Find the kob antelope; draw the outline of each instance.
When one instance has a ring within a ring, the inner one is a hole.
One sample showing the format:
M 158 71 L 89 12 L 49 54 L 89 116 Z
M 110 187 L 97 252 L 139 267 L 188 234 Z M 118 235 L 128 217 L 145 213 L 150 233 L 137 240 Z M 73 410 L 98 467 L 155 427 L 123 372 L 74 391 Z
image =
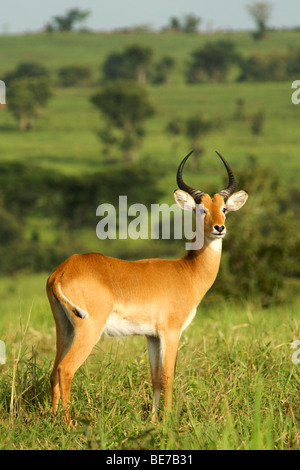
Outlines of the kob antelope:
M 245 191 L 235 192 L 236 184 L 233 172 L 224 158 L 218 153 L 226 168 L 229 179 L 228 186 L 211 198 L 208 194 L 188 186 L 183 180 L 182 172 L 190 153 L 182 161 L 177 172 L 177 183 L 179 188 L 174 193 L 175 200 L 180 207 L 195 210 L 197 204 L 203 204 L 204 243 L 201 249 L 189 251 L 184 257 L 175 260 L 147 259 L 136 261 L 127 261 L 106 256 L 97 253 L 75 254 L 62 263 L 50 276 L 47 283 L 47 292 L 56 323 L 57 343 L 56 357 L 51 379 L 53 409 L 57 410 L 60 398 L 66 411 L 65 420 L 70 421 L 70 411 L 69 406 L 71 381 L 76 371 L 89 355 L 103 333 L 110 336 L 146 335 L 153 387 L 152 412 L 154 416 L 159 404 L 161 389 L 164 393 L 164 410 L 171 409 L 172 395 L 171 391 L 180 336 L 195 316 L 197 307 L 205 294 L 213 285 L 219 269 L 221 254 L 222 240 L 226 232 L 225 221 L 225 212 L 239 210 L 245 203 L 248 196 Z

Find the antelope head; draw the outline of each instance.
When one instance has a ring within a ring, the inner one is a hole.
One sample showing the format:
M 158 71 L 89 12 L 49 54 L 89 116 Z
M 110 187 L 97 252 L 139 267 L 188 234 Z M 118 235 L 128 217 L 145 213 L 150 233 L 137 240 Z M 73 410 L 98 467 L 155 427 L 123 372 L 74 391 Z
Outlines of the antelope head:
M 190 209 L 195 211 L 197 203 L 203 205 L 204 225 L 204 233 L 205 239 L 211 240 L 224 238 L 226 231 L 226 227 L 225 223 L 226 213 L 230 211 L 237 211 L 244 205 L 247 200 L 248 196 L 247 192 L 243 191 L 234 192 L 236 188 L 236 182 L 233 172 L 225 159 L 217 152 L 216 152 L 224 164 L 228 175 L 228 186 L 212 196 L 202 191 L 192 188 L 185 183 L 182 176 L 184 166 L 187 160 L 192 153 L 191 151 L 182 161 L 177 172 L 177 182 L 179 189 L 174 191 L 174 197 L 177 204 L 183 209 Z

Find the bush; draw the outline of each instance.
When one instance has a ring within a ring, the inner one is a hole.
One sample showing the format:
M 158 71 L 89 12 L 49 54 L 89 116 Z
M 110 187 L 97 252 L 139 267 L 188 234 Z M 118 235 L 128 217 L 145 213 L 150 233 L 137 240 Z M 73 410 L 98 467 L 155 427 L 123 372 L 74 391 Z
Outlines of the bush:
M 176 61 L 170 56 L 164 56 L 164 57 L 154 65 L 151 75 L 151 79 L 152 83 L 156 84 L 160 84 L 167 83 L 168 80 L 171 72 L 175 65 Z
M 294 50 L 279 52 L 281 51 L 271 52 L 267 54 L 253 54 L 249 57 L 240 60 L 240 68 L 241 72 L 238 78 L 238 81 L 279 81 L 290 80 L 292 74 L 296 76 L 300 71 L 300 49 L 292 49 Z
M 86 227 L 94 231 L 99 220 L 96 216 L 96 210 L 99 204 L 106 202 L 113 204 L 117 207 L 119 202 L 119 195 L 127 195 L 129 205 L 138 201 L 145 204 L 149 204 L 160 197 L 161 193 L 157 186 L 157 181 L 160 175 L 157 168 L 151 170 L 140 165 L 129 168 L 120 167 L 109 170 L 76 176 L 67 176 L 35 166 L 29 167 L 20 163 L 0 163 L 0 215 L 1 219 L 0 230 L 0 275 L 10 274 L 23 270 L 30 272 L 37 272 L 54 269 L 60 262 L 75 251 L 84 251 L 81 240 L 74 236 L 74 230 Z M 36 230 L 33 234 L 31 227 L 32 220 L 49 220 L 57 232 L 56 236 L 57 242 L 51 244 L 40 239 L 39 234 Z
M 150 68 L 152 60 L 153 51 L 150 47 L 134 44 L 129 46 L 122 52 L 118 53 L 118 52 L 110 54 L 106 59 L 102 67 L 102 70 L 104 81 L 117 80 L 134 80 L 141 84 L 146 84 L 147 74 Z
M 41 217 L 54 218 L 59 226 L 79 228 L 96 223 L 96 207 L 103 202 L 109 202 L 118 205 L 118 196 L 124 194 L 128 195 L 128 203 L 131 204 L 138 201 L 145 204 L 150 203 L 161 194 L 157 188 L 158 168 L 151 170 L 138 165 L 128 168 L 120 167 L 104 171 L 84 174 L 79 176 L 67 176 L 35 166 L 29 166 L 19 163 L 1 163 L 0 168 L 0 193 L 4 208 L 9 208 L 10 214 L 24 226 L 28 217 Z
M 236 217 L 228 216 L 228 239 L 225 237 L 220 273 L 216 283 L 216 290 L 223 294 L 244 298 L 260 299 L 265 306 L 278 299 L 278 294 L 282 292 L 285 286 L 285 280 L 290 276 L 300 276 L 299 260 L 300 246 L 300 236 L 297 226 L 297 220 L 293 206 L 289 205 L 290 195 L 283 187 L 280 178 L 271 168 L 256 167 L 236 174 L 239 187 L 249 191 L 249 199 L 246 204 Z
M 192 53 L 192 56 L 186 72 L 186 79 L 188 83 L 215 82 L 222 82 L 226 81 L 228 72 L 230 66 L 238 61 L 239 57 L 235 50 L 235 45 L 232 41 L 226 40 L 218 40 L 220 41 L 206 43 L 202 48 L 197 50 Z
M 71 66 L 67 66 L 60 68 L 58 72 L 59 78 L 59 84 L 64 87 L 69 87 L 89 84 L 91 77 L 91 70 L 88 66 L 80 65 L 73 65 Z
M 25 62 L 19 64 L 16 69 L 10 72 L 5 75 L 4 80 L 7 86 L 11 81 L 18 79 L 25 78 L 38 78 L 42 77 L 45 78 L 49 78 L 49 73 L 47 69 L 41 64 L 37 62 Z
M 0 218 L 1 222 L 0 227 L 0 245 L 5 246 L 13 241 L 19 240 L 21 237 L 21 225 L 16 216 L 8 211 L 1 203 L 0 208 Z

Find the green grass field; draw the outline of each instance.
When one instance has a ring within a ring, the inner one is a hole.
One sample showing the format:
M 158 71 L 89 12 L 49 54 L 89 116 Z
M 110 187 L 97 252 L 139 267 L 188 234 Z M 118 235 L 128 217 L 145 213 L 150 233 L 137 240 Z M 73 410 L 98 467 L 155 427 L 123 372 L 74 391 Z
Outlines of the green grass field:
M 198 310 L 198 314 L 181 339 L 174 390 L 174 410 L 165 423 L 160 420 L 155 426 L 150 422 L 151 384 L 145 339 L 139 337 L 116 341 L 104 338 L 99 342 L 88 360 L 75 375 L 72 388 L 73 418 L 79 423 L 73 429 L 63 426 L 61 411 L 56 417 L 50 416 L 50 390 L 49 377 L 55 354 L 55 328 L 45 291 L 45 283 L 49 274 L 21 273 L 0 279 L 1 314 L 0 321 L 0 339 L 6 343 L 7 363 L 0 366 L 0 449 L 300 449 L 300 402 L 299 397 L 300 365 L 293 364 L 291 343 L 299 338 L 300 300 L 298 296 L 283 305 L 262 309 L 256 301 L 235 303 L 226 297 L 217 303 L 210 293 Z M 54 84 L 59 66 L 78 63 L 92 67 L 94 83 L 92 87 L 61 89 L 55 84 L 54 95 L 32 132 L 21 133 L 7 109 L 0 108 L 0 161 L 20 161 L 58 170 L 65 174 L 79 174 L 109 167 L 96 134 L 101 122 L 100 116 L 88 99 L 97 89 L 101 65 L 108 53 L 134 43 L 149 45 L 155 50 L 155 60 L 166 54 L 176 55 L 177 67 L 167 86 L 146 86 L 158 113 L 147 123 L 140 159 L 151 167 L 164 168 L 159 185 L 163 190 L 162 201 L 172 202 L 176 169 L 183 156 L 190 151 L 190 142 L 181 136 L 175 144 L 165 132 L 166 125 L 173 116 L 186 117 L 199 111 L 209 119 L 217 119 L 218 125 L 204 140 L 203 173 L 195 174 L 187 169 L 186 174 L 190 185 L 223 184 L 223 173 L 213 151 L 219 150 L 236 169 L 248 167 L 250 155 L 257 159 L 258 165 L 274 167 L 288 188 L 299 181 L 299 107 L 291 103 L 291 82 L 299 77 L 292 77 L 290 82 L 264 83 L 234 83 L 188 85 L 184 83 L 183 70 L 190 52 L 211 39 L 228 37 L 236 42 L 238 50 L 246 55 L 254 51 L 263 52 L 289 48 L 298 44 L 300 32 L 270 32 L 267 41 L 255 42 L 248 33 L 205 35 L 106 35 L 88 34 L 0 36 L 1 62 L 0 75 L 12 69 L 21 61 L 38 61 L 50 69 Z M 265 112 L 266 119 L 263 137 L 258 140 L 250 132 L 250 117 L 261 110 Z M 88 249 L 106 250 L 95 236 L 95 224 L 88 232 L 82 233 Z M 35 220 L 32 225 L 39 226 L 45 239 L 51 240 L 53 228 L 44 220 Z M 235 118 L 236 103 L 239 98 L 244 98 L 246 118 L 240 121 Z M 116 240 L 109 248 L 117 254 L 119 244 Z M 95 201 L 95 209 L 101 201 Z
M 55 353 L 55 335 L 53 319 L 44 294 L 46 275 L 4 279 L 1 283 L 2 312 L 0 334 L 7 346 L 7 364 L 0 366 L 0 445 L 2 449 L 163 449 L 299 449 L 300 434 L 298 425 L 300 366 L 293 364 L 291 342 L 299 337 L 299 302 L 277 308 L 264 309 L 248 304 L 235 305 L 222 300 L 216 309 L 210 307 L 209 299 L 201 306 L 191 327 L 183 334 L 180 344 L 174 388 L 174 410 L 164 425 L 161 419 L 155 426 L 150 421 L 151 397 L 151 380 L 144 337 L 135 337 L 117 341 L 106 338 L 102 338 L 85 364 L 78 370 L 72 385 L 73 418 L 78 422 L 77 426 L 71 429 L 63 426 L 61 412 L 55 418 L 49 414 L 50 389 L 49 376 Z

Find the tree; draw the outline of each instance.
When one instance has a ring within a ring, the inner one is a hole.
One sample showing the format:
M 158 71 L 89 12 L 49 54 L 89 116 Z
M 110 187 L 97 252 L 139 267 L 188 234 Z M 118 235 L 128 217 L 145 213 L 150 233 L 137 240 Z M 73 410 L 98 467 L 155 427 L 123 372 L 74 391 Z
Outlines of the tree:
M 262 136 L 263 135 L 263 131 L 265 120 L 265 115 L 263 111 L 261 111 L 254 114 L 251 119 L 251 131 L 254 136 L 259 140 Z
M 134 80 L 135 76 L 134 70 L 132 70 L 126 60 L 126 58 L 122 52 L 116 52 L 109 54 L 104 63 L 102 67 L 102 73 L 105 81 L 118 80 Z
M 22 78 L 13 80 L 10 84 L 8 92 L 9 105 L 8 109 L 19 122 L 19 129 L 23 131 L 26 130 L 30 130 L 34 128 L 35 120 L 40 111 L 45 107 L 47 102 L 52 95 L 49 80 L 43 77 L 38 77 L 34 78 Z
M 153 51 L 150 47 L 138 45 L 134 45 L 127 47 L 124 53 L 130 67 L 131 67 L 135 70 L 137 82 L 141 84 L 146 84 L 146 75 L 152 60 Z
M 197 114 L 189 117 L 185 120 L 175 117 L 167 124 L 166 128 L 166 132 L 174 138 L 173 140 L 172 149 L 177 145 L 175 138 L 181 135 L 185 135 L 189 141 L 189 145 L 194 151 L 193 158 L 190 164 L 194 171 L 198 168 L 200 158 L 204 151 L 203 142 L 203 137 L 212 130 L 213 126 L 213 122 L 205 119 L 201 115 Z
M 130 80 L 135 80 L 141 84 L 145 84 L 147 79 L 147 74 L 151 65 L 153 53 L 153 50 L 149 47 L 135 44 L 129 46 L 122 52 L 116 52 L 109 55 L 103 65 L 102 70 L 105 80 L 117 80 L 121 79 Z
M 154 65 L 153 70 L 151 75 L 151 79 L 152 83 L 156 84 L 160 84 L 165 83 L 168 81 L 170 73 L 174 67 L 176 62 L 174 58 L 170 56 L 164 56 Z
M 13 80 L 23 78 L 28 78 L 32 77 L 33 78 L 40 77 L 49 78 L 49 73 L 47 69 L 41 64 L 37 62 L 31 61 L 33 62 L 23 62 L 18 64 L 15 70 L 9 72 L 5 75 L 4 80 L 7 86 Z
M 173 155 L 176 150 L 178 147 L 178 137 L 182 134 L 184 133 L 185 124 L 184 120 L 177 116 L 175 116 L 168 122 L 166 127 L 165 129 L 166 133 L 172 137 L 171 144 L 171 154 Z
M 186 79 L 188 83 L 211 82 L 222 82 L 226 81 L 230 65 L 238 61 L 239 57 L 235 50 L 235 44 L 229 40 L 218 40 L 220 41 L 206 43 L 202 48 L 193 52 L 186 74 Z
M 270 2 L 264 1 L 257 2 L 253 2 L 252 4 L 245 6 L 254 20 L 257 26 L 257 31 L 252 35 L 256 39 L 262 39 L 266 36 L 267 26 L 267 22 L 270 18 L 273 6 Z
M 184 15 L 182 20 L 176 17 L 175 16 L 170 18 L 169 28 L 174 31 L 179 32 L 192 33 L 196 33 L 198 29 L 199 25 L 202 21 L 202 19 L 194 14 L 193 13 L 189 13 L 189 14 Z
M 170 28 L 175 31 L 181 31 L 181 24 L 179 18 L 175 17 L 171 17 L 170 20 Z
M 90 15 L 90 10 L 81 10 L 77 8 L 72 9 L 68 10 L 64 16 L 54 16 L 53 21 L 46 26 L 47 31 L 51 31 L 55 30 L 62 31 L 69 31 L 73 30 L 76 24 L 81 23 Z
M 187 137 L 191 144 L 191 148 L 193 148 L 194 152 L 194 157 L 191 163 L 193 169 L 196 170 L 198 167 L 200 158 L 204 151 L 203 143 L 202 139 L 212 128 L 212 122 L 208 121 L 204 119 L 199 115 L 193 115 L 186 120 L 185 133 Z
M 137 150 L 145 133 L 144 126 L 145 120 L 154 114 L 154 108 L 148 97 L 146 90 L 140 85 L 133 82 L 125 81 L 113 81 L 104 86 L 102 90 L 91 97 L 92 103 L 101 110 L 109 125 L 114 127 L 116 131 L 115 138 L 118 145 L 122 152 L 125 163 L 129 163 L 135 159 L 137 154 Z
M 199 17 L 193 14 L 186 14 L 184 17 L 184 21 L 183 23 L 182 30 L 187 33 L 196 33 L 198 29 L 199 24 L 202 22 L 202 19 Z

